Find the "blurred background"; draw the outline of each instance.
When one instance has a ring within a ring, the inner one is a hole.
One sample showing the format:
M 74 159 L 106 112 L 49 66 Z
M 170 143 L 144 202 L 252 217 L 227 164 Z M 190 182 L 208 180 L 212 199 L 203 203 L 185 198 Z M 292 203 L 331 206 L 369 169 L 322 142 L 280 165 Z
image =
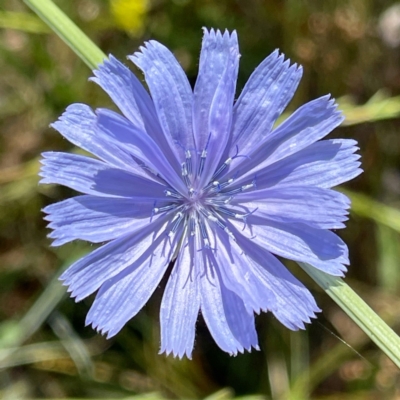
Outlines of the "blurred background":
M 41 208 L 75 194 L 58 186 L 38 186 L 39 154 L 45 150 L 71 151 L 73 147 L 49 126 L 70 103 L 83 102 L 91 105 L 112 107 L 110 100 L 95 84 L 88 82 L 92 71 L 19 0 L 0 0 L 0 399 L 56 399 L 189 398 L 228 399 L 236 397 L 251 399 L 345 399 L 400 399 L 400 372 L 394 365 L 317 285 L 294 265 L 287 265 L 313 292 L 322 311 L 306 331 L 290 332 L 267 313 L 256 319 L 261 351 L 230 358 L 215 345 L 203 321 L 199 319 L 193 360 L 178 360 L 158 354 L 159 346 L 158 314 L 162 288 L 158 290 L 144 309 L 114 338 L 108 341 L 83 324 L 93 297 L 76 304 L 65 293 L 57 278 L 61 271 L 93 247 L 85 243 L 75 243 L 51 249 Z M 194 84 L 196 77 L 203 26 L 238 31 L 241 54 L 238 93 L 258 63 L 276 48 L 304 67 L 304 77 L 288 112 L 307 101 L 327 93 L 337 98 L 348 119 L 330 137 L 355 138 L 359 143 L 365 173 L 342 188 L 352 198 L 353 206 L 347 229 L 337 233 L 349 244 L 351 263 L 346 280 L 394 330 L 400 332 L 400 57 L 400 2 L 385 0 L 129 0 L 61 0 L 55 1 L 107 55 L 111 53 L 123 61 L 147 39 L 158 39 L 173 51 Z

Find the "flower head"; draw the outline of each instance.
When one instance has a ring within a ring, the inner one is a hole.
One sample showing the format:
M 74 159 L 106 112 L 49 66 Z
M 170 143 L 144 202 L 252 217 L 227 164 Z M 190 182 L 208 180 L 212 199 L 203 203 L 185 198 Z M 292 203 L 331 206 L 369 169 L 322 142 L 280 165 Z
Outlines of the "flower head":
M 194 342 L 196 320 L 200 311 L 218 347 L 231 354 L 258 347 L 253 314 L 268 310 L 289 329 L 301 329 L 319 310 L 311 294 L 284 266 L 275 256 L 308 263 L 332 275 L 343 275 L 348 259 L 347 245 L 329 229 L 343 228 L 350 202 L 347 197 L 331 188 L 360 174 L 356 143 L 352 140 L 321 140 L 344 120 L 333 100 L 325 96 L 305 104 L 277 127 L 276 121 L 293 96 L 302 75 L 301 67 L 292 64 L 276 51 L 266 58 L 253 73 L 236 102 L 235 91 L 239 60 L 237 34 L 205 29 L 200 58 L 198 77 L 193 91 L 178 62 L 167 48 L 155 41 L 150 41 L 129 59 L 144 72 L 151 97 L 131 71 L 112 56 L 95 71 L 93 80 L 107 92 L 123 115 L 106 109 L 92 110 L 84 104 L 71 104 L 53 127 L 72 143 L 95 155 L 96 159 L 80 155 L 54 152 L 43 153 L 42 182 L 64 185 L 84 194 L 44 208 L 55 246 L 77 239 L 98 243 L 108 242 L 73 264 L 61 277 L 71 294 L 78 301 L 98 291 L 86 322 L 108 337 L 115 335 L 145 304 L 159 284 L 170 263 L 175 261 L 163 295 L 160 313 L 161 335 L 161 352 L 191 356 Z

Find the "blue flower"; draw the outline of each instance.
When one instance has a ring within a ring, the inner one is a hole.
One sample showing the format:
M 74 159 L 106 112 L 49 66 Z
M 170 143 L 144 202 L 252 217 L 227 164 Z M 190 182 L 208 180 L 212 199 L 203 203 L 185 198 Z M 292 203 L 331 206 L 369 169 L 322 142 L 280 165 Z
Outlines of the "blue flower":
M 77 302 L 98 291 L 85 322 L 109 337 L 114 336 L 146 303 L 159 284 L 170 263 L 174 262 L 163 296 L 160 310 L 161 351 L 178 357 L 191 356 L 194 344 L 196 319 L 201 312 L 213 338 L 221 349 L 231 354 L 258 347 L 253 314 L 269 310 L 283 324 L 293 330 L 302 329 L 319 310 L 311 294 L 284 266 L 275 256 L 308 263 L 332 275 L 342 276 L 349 261 L 346 244 L 329 229 L 343 228 L 350 203 L 348 197 L 330 189 L 360 174 L 356 142 L 342 139 L 320 140 L 341 123 L 343 118 L 330 96 L 323 96 L 302 106 L 276 128 L 277 120 L 293 96 L 302 75 L 302 69 L 275 51 L 262 62 L 252 75 L 235 102 L 235 92 L 239 61 L 237 34 L 205 29 L 200 57 L 198 78 L 193 91 L 178 62 L 167 48 L 155 41 L 150 41 L 129 59 L 143 71 L 151 97 L 132 72 L 112 56 L 95 71 L 92 80 L 107 92 L 122 114 L 106 109 L 91 110 L 86 104 L 72 104 L 52 126 L 71 142 L 96 156 L 92 158 L 76 154 L 49 152 L 43 154 L 42 183 L 64 185 L 84 194 L 44 208 L 55 247 L 77 239 L 104 244 L 72 265 L 61 278 Z

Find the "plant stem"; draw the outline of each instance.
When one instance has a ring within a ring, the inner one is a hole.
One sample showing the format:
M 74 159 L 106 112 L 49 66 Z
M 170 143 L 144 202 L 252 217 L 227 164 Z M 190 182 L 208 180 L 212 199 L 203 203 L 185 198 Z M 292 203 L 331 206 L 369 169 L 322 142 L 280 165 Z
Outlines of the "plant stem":
M 24 1 L 66 44 L 92 69 L 96 69 L 99 64 L 102 63 L 106 56 L 74 23 L 50 0 L 24 0 Z

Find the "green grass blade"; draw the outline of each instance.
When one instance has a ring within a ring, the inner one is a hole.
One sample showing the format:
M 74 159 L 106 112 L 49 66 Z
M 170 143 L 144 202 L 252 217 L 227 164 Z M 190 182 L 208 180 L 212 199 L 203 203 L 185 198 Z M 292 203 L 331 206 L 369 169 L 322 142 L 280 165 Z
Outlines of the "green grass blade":
M 400 337 L 371 309 L 341 278 L 329 275 L 317 269 L 306 263 L 298 263 L 305 271 L 343 310 L 364 332 L 372 341 L 376 343 L 381 350 L 400 368 Z
M 106 56 L 75 24 L 50 0 L 25 0 L 23 1 L 60 37 L 92 70 L 97 68 L 98 65 L 103 62 Z

